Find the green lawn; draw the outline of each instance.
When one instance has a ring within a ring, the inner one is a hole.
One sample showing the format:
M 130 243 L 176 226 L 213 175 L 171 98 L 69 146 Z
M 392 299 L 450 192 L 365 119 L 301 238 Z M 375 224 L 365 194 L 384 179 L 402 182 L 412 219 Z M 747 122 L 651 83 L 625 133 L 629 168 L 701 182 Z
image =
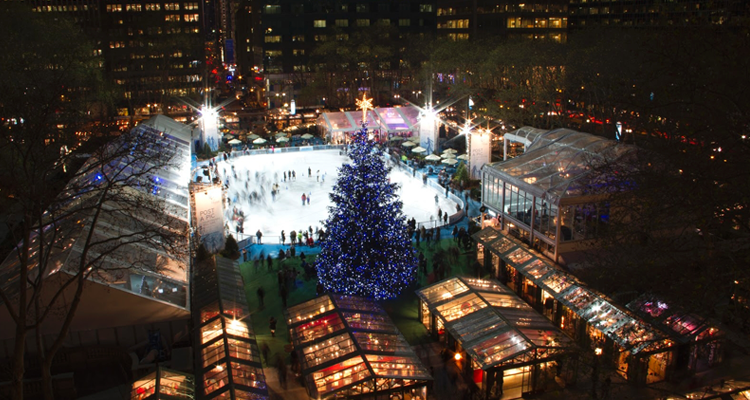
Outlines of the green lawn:
M 280 267 L 277 259 L 274 259 L 273 272 L 268 272 L 265 262 L 256 273 L 252 261 L 240 264 L 240 271 L 245 283 L 245 290 L 251 314 L 253 328 L 259 346 L 265 343 L 271 348 L 271 355 L 278 353 L 284 354 L 284 346 L 289 343 L 287 325 L 283 317 L 282 302 L 279 294 L 277 272 Z M 403 293 L 397 299 L 380 302 L 411 345 L 427 343 L 432 340 L 424 327 L 418 320 L 418 300 L 414 291 L 427 285 L 428 278 L 420 275 L 418 284 Z M 475 249 L 469 252 L 461 252 L 456 262 L 450 262 L 450 271 L 446 276 L 470 276 L 474 274 L 469 268 L 475 258 Z M 315 297 L 316 280 L 304 281 L 289 293 L 288 306 L 300 303 Z M 452 238 L 440 240 L 439 245 L 433 242 L 431 247 L 423 243 L 416 248 L 424 253 L 428 262 L 428 271 L 431 271 L 433 256 L 439 248 L 446 250 L 455 246 Z M 272 316 L 278 319 L 276 337 L 271 337 L 268 319 Z M 286 260 L 283 264 L 294 267 L 302 273 L 301 262 L 298 256 L 291 260 Z M 265 292 L 264 307 L 260 308 L 256 289 L 262 286 Z M 307 254 L 307 262 L 312 262 L 318 253 Z M 288 363 L 288 354 L 285 355 Z

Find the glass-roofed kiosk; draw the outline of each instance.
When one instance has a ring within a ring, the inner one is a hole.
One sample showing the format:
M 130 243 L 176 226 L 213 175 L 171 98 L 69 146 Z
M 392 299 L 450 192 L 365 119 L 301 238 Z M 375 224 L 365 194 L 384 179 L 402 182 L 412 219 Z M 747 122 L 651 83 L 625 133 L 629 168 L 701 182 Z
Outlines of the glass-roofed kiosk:
M 260 353 L 250 321 L 250 315 L 244 290 L 244 286 L 237 262 L 218 256 L 215 261 L 198 263 L 195 268 L 193 307 L 193 318 L 195 326 L 199 351 L 195 358 L 195 366 L 199 399 L 240 399 L 263 400 L 269 397 L 261 362 Z
M 465 373 L 472 373 L 476 384 L 481 388 L 485 398 L 500 398 L 499 394 L 509 398 L 521 397 L 525 393 L 536 393 L 553 388 L 556 376 L 570 384 L 576 379 L 576 346 L 571 338 L 522 300 L 512 291 L 497 281 L 457 277 L 452 277 L 416 291 L 420 301 L 419 315 L 422 322 L 432 334 L 455 351 L 454 358 Z
M 597 354 L 614 367 L 621 376 L 636 384 L 653 383 L 667 379 L 673 371 L 675 363 L 675 343 L 669 336 L 622 307 L 615 304 L 606 296 L 584 285 L 574 276 L 532 249 L 520 240 L 492 227 L 488 226 L 472 236 L 481 249 L 477 254 L 483 258 L 485 265 L 491 260 L 493 274 L 511 290 L 575 340 L 583 348 L 599 349 Z
M 425 400 L 427 396 L 427 383 L 432 380 L 430 374 L 383 309 L 374 302 L 360 297 L 328 294 L 288 308 L 285 313 L 294 350 L 299 356 L 302 373 L 310 397 L 318 399 L 402 399 Z
M 579 250 L 588 242 L 600 236 L 608 227 L 610 212 L 605 196 L 608 188 L 596 183 L 600 182 L 593 172 L 592 167 L 621 160 L 634 151 L 634 147 L 593 135 L 562 128 L 548 131 L 525 127 L 507 134 L 524 142 L 525 152 L 517 157 L 504 161 L 485 165 L 482 169 L 482 203 L 495 218 L 488 220 L 487 224 L 494 224 L 538 249 L 557 262 L 561 254 Z

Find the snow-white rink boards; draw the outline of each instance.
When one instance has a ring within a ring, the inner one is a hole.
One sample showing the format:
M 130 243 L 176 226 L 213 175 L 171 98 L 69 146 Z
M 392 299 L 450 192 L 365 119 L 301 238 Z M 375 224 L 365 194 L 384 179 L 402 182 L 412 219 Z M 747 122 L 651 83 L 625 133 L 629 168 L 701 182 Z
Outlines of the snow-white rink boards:
M 222 182 L 229 180 L 227 196 L 232 202 L 225 206 L 224 217 L 231 233 L 236 234 L 236 223 L 232 218 L 234 206 L 245 213 L 244 234 L 238 235 L 240 239 L 254 235 L 259 229 L 263 234 L 263 240 L 269 243 L 278 243 L 281 230 L 285 230 L 288 244 L 290 231 L 306 230 L 311 226 L 316 231 L 328 217 L 328 207 L 332 205 L 329 195 L 338 176 L 338 168 L 351 160 L 345 155 L 341 155 L 339 150 L 319 150 L 269 154 L 239 156 L 217 163 Z M 450 214 L 456 213 L 456 203 L 434 188 L 424 184 L 419 173 L 414 177 L 403 170 L 393 168 L 390 174 L 391 182 L 399 184 L 398 194 L 403 204 L 403 212 L 407 219 L 415 218 L 417 222 L 430 226 L 437 222 L 438 208 Z M 274 182 L 279 184 L 279 192 L 274 200 L 271 194 L 271 189 Z M 296 180 L 283 177 L 283 171 L 296 171 Z M 311 195 L 309 204 L 302 205 L 301 195 Z M 257 195 L 257 200 L 250 199 L 254 191 Z M 233 164 L 237 179 L 232 172 Z M 434 202 L 437 194 L 439 203 Z M 308 177 L 308 167 L 312 172 Z

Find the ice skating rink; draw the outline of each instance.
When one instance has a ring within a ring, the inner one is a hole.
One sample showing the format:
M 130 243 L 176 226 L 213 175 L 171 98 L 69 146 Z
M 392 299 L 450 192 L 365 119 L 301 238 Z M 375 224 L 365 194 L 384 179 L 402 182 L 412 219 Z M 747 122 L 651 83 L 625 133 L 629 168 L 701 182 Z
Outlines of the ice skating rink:
M 245 217 L 243 237 L 254 236 L 259 229 L 268 243 L 277 243 L 281 230 L 285 230 L 288 242 L 289 232 L 321 227 L 328 216 L 328 208 L 331 204 L 329 195 L 338 175 L 338 167 L 350 161 L 347 156 L 339 154 L 339 150 L 318 150 L 271 154 L 241 156 L 218 162 L 218 170 L 223 182 L 230 181 L 227 195 L 231 202 L 225 209 L 225 220 L 232 234 L 236 232 L 236 223 L 233 217 L 235 209 L 243 211 Z M 413 177 L 404 171 L 395 168 L 390 172 L 391 182 L 401 185 L 398 193 L 403 203 L 403 212 L 408 219 L 415 218 L 417 222 L 431 226 L 431 218 L 437 220 L 438 208 L 450 214 L 456 213 L 456 203 L 437 190 L 423 183 L 420 175 Z M 296 179 L 284 179 L 284 171 L 288 176 L 290 171 L 296 172 Z M 301 195 L 310 196 L 310 202 L 302 205 Z M 278 194 L 274 197 L 271 192 L 274 184 L 278 184 Z M 438 204 L 434 199 L 438 194 Z

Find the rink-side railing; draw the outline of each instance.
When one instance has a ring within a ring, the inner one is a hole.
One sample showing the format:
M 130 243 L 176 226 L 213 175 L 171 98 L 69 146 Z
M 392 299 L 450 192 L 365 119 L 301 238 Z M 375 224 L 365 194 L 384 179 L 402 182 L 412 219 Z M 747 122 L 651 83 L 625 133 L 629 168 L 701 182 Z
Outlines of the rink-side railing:
M 417 221 L 417 227 L 423 226 L 427 228 L 450 226 L 456 224 L 464 217 L 466 208 L 464 199 L 455 195 L 449 188 L 446 192 L 446 187 L 438 183 L 435 179 L 431 179 L 428 177 L 426 184 L 439 191 L 440 195 L 444 195 L 447 193 L 446 197 L 455 202 L 460 206 L 460 210 L 457 212 L 449 215 L 447 224 L 437 220 L 431 221 Z M 406 164 L 386 153 L 385 156 L 387 162 L 391 165 L 402 170 L 411 175 L 416 179 L 422 179 L 422 172 L 412 166 Z

